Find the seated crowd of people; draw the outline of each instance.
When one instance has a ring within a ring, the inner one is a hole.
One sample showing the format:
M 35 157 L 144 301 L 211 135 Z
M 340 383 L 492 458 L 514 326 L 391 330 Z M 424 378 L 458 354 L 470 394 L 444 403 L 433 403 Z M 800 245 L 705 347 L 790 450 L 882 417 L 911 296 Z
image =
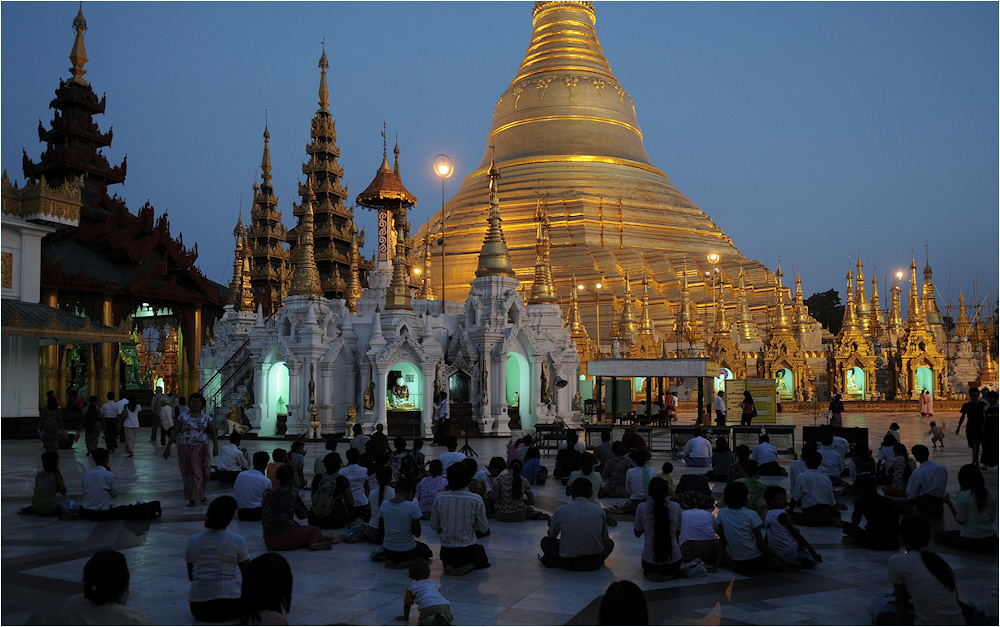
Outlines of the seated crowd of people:
M 997 551 L 996 495 L 986 487 L 980 467 L 966 464 L 959 472 L 960 493 L 954 502 L 946 495 L 947 469 L 929 459 L 928 447 L 917 443 L 908 450 L 891 429 L 875 458 L 864 444 L 852 449 L 829 427 L 820 429 L 818 442 L 809 442 L 786 470 L 765 433 L 753 449 L 741 444 L 732 451 L 723 436 L 712 445 L 697 428 L 681 456 L 685 463 L 708 472 L 682 474 L 675 488 L 670 461 L 654 471 L 646 441 L 633 429 L 613 443 L 610 430 L 601 433 L 601 444 L 589 453 L 571 428 L 557 450 L 552 477 L 562 482 L 571 501 L 550 513 L 536 508 L 532 488 L 549 480 L 531 434 L 512 442 L 505 457 L 493 457 L 484 467 L 459 451 L 456 437 L 446 437 L 447 452 L 427 461 L 419 438 L 408 448 L 406 438 L 396 437 L 392 451 L 381 428 L 368 437 L 359 428 L 341 457 L 337 438 L 329 438 L 309 480 L 305 471 L 305 442 L 249 455 L 237 432 L 220 452 L 215 478 L 233 490 L 209 503 L 204 532 L 191 537 L 186 551 L 191 615 L 199 621 L 283 624 L 291 602 L 291 569 L 278 552 L 300 549 L 329 550 L 337 543 L 368 541 L 379 546 L 371 555 L 390 569 L 408 569 L 412 583 L 405 594 L 403 619 L 415 602 L 420 608 L 420 618 L 450 624 L 450 608 L 426 567 L 434 552 L 421 540 L 425 520 L 438 536 L 444 575 L 459 576 L 491 566 L 480 539 L 491 534 L 490 519 L 503 523 L 548 520 L 538 558 L 545 567 L 585 572 L 600 569 L 616 547 L 607 528 L 632 515 L 634 536 L 642 539 L 641 568 L 650 581 L 666 581 L 702 564 L 709 573 L 725 566 L 742 573 L 810 569 L 824 560 L 797 527 L 836 526 L 843 530 L 843 543 L 882 551 L 920 550 L 924 560 L 898 555 L 889 560 L 898 610 L 952 617 L 956 608 L 929 607 L 919 596 L 932 589 L 954 590 L 954 576 L 945 562 L 927 549 L 931 536 L 927 517 L 947 516 L 947 530 L 937 533 L 936 541 L 965 551 Z M 65 624 L 142 624 L 143 613 L 122 604 L 129 576 L 122 554 L 104 550 L 91 559 L 84 571 L 85 593 L 72 598 L 59 616 Z M 103 448 L 90 450 L 94 465 L 83 477 L 83 517 L 98 520 L 135 515 L 131 509 L 110 506 L 118 488 Z M 68 492 L 58 469 L 58 452 L 45 452 L 28 513 L 51 515 L 60 511 L 58 497 Z M 243 536 L 226 531 L 234 516 L 243 521 L 260 521 L 267 552 L 252 561 Z M 850 522 L 842 519 L 842 498 L 856 497 Z M 760 480 L 760 476 L 788 476 L 789 489 Z M 725 483 L 723 503 L 717 503 L 710 482 Z M 301 496 L 308 490 L 309 507 Z

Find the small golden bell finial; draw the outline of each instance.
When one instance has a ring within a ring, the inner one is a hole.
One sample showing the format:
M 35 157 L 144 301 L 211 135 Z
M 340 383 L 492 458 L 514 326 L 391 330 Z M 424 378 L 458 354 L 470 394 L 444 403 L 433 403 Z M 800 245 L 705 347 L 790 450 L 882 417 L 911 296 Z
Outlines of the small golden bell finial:
M 82 11 L 82 0 L 78 13 L 72 24 L 73 28 L 76 32 L 76 36 L 74 42 L 69 58 L 73 64 L 70 69 L 72 76 L 69 82 L 73 82 L 83 85 L 89 84 L 82 76 L 88 72 L 83 68 L 88 60 L 86 53 L 84 39 L 84 33 L 88 27 Z

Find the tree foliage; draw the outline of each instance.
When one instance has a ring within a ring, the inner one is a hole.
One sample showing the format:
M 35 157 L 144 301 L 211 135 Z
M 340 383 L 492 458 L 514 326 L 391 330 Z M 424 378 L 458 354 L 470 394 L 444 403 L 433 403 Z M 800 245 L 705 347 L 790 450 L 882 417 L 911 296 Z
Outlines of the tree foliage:
M 813 294 L 802 302 L 808 307 L 810 315 L 819 322 L 834 335 L 838 334 L 843 323 L 845 308 L 841 303 L 839 292 L 833 288 L 825 292 Z

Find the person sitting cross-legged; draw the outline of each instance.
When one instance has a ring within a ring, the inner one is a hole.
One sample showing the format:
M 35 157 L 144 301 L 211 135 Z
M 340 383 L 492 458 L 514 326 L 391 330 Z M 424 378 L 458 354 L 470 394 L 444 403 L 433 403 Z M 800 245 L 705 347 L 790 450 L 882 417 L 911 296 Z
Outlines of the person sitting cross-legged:
M 416 559 L 429 560 L 432 556 L 432 550 L 425 544 L 415 539 L 421 535 L 421 511 L 413 499 L 416 491 L 416 483 L 413 478 L 404 475 L 397 483 L 395 494 L 391 499 L 383 501 L 369 522 L 370 526 L 376 528 L 376 534 L 380 537 L 386 559 L 385 568 L 392 569 L 404 569 L 410 561 Z
M 547 536 L 541 539 L 541 549 L 544 554 L 538 557 L 546 567 L 560 567 L 565 570 L 582 571 L 593 571 L 602 567 L 606 559 L 614 549 L 614 543 L 609 536 L 605 516 L 600 506 L 595 505 L 589 501 L 593 488 L 592 483 L 585 478 L 578 478 L 571 485 L 573 501 L 557 509 L 550 522 Z
M 765 489 L 764 497 L 769 508 L 765 518 L 765 529 L 767 533 L 767 543 L 779 555 L 785 559 L 797 561 L 803 568 L 811 568 L 822 561 L 821 557 L 793 524 L 786 510 L 787 506 L 787 494 L 784 488 L 780 486 L 770 486 Z
M 796 524 L 807 526 L 825 526 L 829 525 L 840 526 L 841 522 L 836 500 L 829 477 L 819 470 L 823 460 L 819 452 L 812 451 L 806 451 L 803 456 L 808 469 L 797 477 L 795 487 L 792 491 L 791 496 L 793 509 L 797 506 L 801 507 L 801 512 L 791 512 L 791 521 Z
M 895 504 L 888 497 L 878 494 L 876 480 L 871 476 L 862 476 L 854 483 L 855 491 L 858 495 L 853 512 L 851 522 L 844 525 L 842 542 L 849 544 L 855 544 L 864 548 L 876 550 L 895 551 L 899 550 L 899 519 Z M 863 517 L 867 523 L 863 529 L 860 524 Z
M 445 575 L 462 576 L 475 569 L 489 568 L 490 564 L 484 547 L 476 542 L 477 538 L 488 534 L 490 529 L 483 500 L 480 496 L 469 491 L 468 486 L 471 476 L 467 467 L 461 463 L 449 466 L 447 473 L 449 489 L 437 495 L 433 502 L 430 520 L 431 528 L 439 534 L 441 546 L 440 558 L 443 563 Z
M 696 427 L 693 432 L 694 436 L 686 443 L 682 457 L 688 466 L 693 467 L 707 467 L 711 466 L 713 452 L 711 444 L 704 436 L 700 427 Z
M 728 548 L 734 570 L 746 572 L 761 572 L 772 568 L 797 572 L 801 567 L 797 561 L 788 560 L 777 554 L 765 541 L 761 531 L 764 524 L 756 512 L 746 508 L 747 489 L 744 483 L 729 483 L 724 490 L 724 498 L 728 506 L 719 510 L 718 515 L 719 527 L 718 531 L 722 548 Z M 709 572 L 716 572 L 722 560 L 724 551 L 720 550 L 716 555 L 715 564 L 709 568 Z
M 681 527 L 681 507 L 676 502 L 668 500 L 668 485 L 662 478 L 654 477 L 649 483 L 650 500 L 638 505 L 634 525 L 634 532 L 637 538 L 646 535 L 641 560 L 644 575 L 652 581 L 664 581 L 674 578 L 679 574 L 681 563 L 681 549 L 679 543 L 679 535 Z
M 250 462 L 246 448 L 241 445 L 242 435 L 236 431 L 229 435 L 229 443 L 220 449 L 215 477 L 220 483 L 233 484 L 240 473 L 250 467 Z
M 912 472 L 907 483 L 906 494 L 907 500 L 899 506 L 905 511 L 914 510 L 923 516 L 933 517 L 942 515 L 943 511 L 948 477 L 946 468 L 929 460 L 929 450 L 923 445 L 918 444 L 911 447 L 911 452 L 919 467 Z
M 752 450 L 751 459 L 759 464 L 759 476 L 787 476 L 788 474 L 786 470 L 780 466 L 778 459 L 778 451 L 769 441 L 769 437 L 766 433 L 759 436 L 759 444 Z
M 265 491 L 272 488 L 272 482 L 265 474 L 269 461 L 269 454 L 265 451 L 256 451 L 253 456 L 253 468 L 239 473 L 234 483 L 234 491 L 233 495 L 237 502 L 238 508 L 237 513 L 239 521 L 260 521 L 262 514 L 262 498 Z

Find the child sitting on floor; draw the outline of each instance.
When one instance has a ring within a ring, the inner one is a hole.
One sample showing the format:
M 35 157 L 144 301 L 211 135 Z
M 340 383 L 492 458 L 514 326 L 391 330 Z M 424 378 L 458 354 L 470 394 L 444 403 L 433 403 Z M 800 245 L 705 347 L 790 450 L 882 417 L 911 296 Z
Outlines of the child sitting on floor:
M 787 504 L 787 494 L 784 488 L 779 486 L 768 486 L 764 492 L 764 497 L 769 509 L 765 519 L 765 529 L 767 533 L 767 543 L 776 553 L 785 559 L 797 561 L 803 568 L 811 568 L 823 560 L 820 556 L 792 523 L 786 510 Z
M 419 608 L 418 625 L 451 625 L 453 620 L 449 601 L 441 594 L 440 587 L 435 581 L 429 579 L 430 572 L 428 560 L 416 558 L 409 562 L 409 576 L 413 581 L 407 589 L 404 599 L 404 613 L 395 619 L 407 623 L 412 604 L 415 602 Z
M 765 541 L 762 534 L 763 522 L 755 511 L 746 508 L 747 490 L 746 484 L 735 482 L 727 484 L 724 493 L 724 498 L 728 506 L 719 510 L 718 515 L 719 527 L 718 532 L 723 548 L 728 548 L 734 570 L 745 572 L 760 572 L 775 568 L 796 572 L 802 568 L 797 561 L 789 560 L 777 554 Z M 715 572 L 722 560 L 723 551 L 719 551 L 710 572 Z

